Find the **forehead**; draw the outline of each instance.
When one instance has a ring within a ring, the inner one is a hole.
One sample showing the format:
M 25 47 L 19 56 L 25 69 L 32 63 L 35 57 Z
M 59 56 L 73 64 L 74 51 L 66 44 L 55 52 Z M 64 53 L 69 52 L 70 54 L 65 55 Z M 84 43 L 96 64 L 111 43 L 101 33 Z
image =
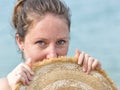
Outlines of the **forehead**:
M 32 27 L 30 28 L 29 29 L 28 35 L 30 35 L 30 33 L 32 37 L 40 38 L 41 37 L 56 38 L 69 37 L 69 29 L 67 24 L 65 20 L 62 18 L 52 15 L 49 14 L 45 16 L 40 20 L 37 20 L 37 21 L 33 23 Z

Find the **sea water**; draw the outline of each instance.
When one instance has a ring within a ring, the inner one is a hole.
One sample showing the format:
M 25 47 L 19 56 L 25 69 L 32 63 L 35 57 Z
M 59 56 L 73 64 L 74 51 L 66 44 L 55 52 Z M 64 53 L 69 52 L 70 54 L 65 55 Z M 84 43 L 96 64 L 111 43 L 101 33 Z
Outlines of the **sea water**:
M 64 0 L 65 3 L 70 7 L 71 13 L 71 35 L 69 51 L 68 55 L 70 56 L 74 56 L 75 52 L 76 47 L 77 48 L 81 51 L 83 51 L 87 53 L 93 57 L 98 59 L 101 63 L 102 64 L 102 68 L 105 69 L 108 74 L 114 81 L 117 85 L 119 88 L 120 84 L 120 35 L 120 0 Z M 12 19 L 11 21 L 13 11 L 13 7 L 16 1 L 14 0 L 0 0 L 0 77 L 4 77 L 12 70 L 21 62 L 22 62 L 21 55 L 15 41 L 14 36 L 14 29 L 12 26 Z

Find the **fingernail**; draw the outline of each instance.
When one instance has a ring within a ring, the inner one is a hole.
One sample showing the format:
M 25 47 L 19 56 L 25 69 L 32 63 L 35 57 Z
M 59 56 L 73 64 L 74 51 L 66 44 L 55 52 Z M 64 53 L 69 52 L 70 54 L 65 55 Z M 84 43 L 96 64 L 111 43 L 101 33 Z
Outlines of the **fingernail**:
M 81 63 L 78 59 L 78 64 L 80 64 Z
M 28 83 L 27 81 L 27 86 L 30 85 L 30 80 Z
M 34 76 L 34 72 L 32 71 L 31 70 L 31 75 Z
M 89 72 L 86 72 L 86 74 L 89 74 Z
M 83 68 L 83 72 L 86 72 L 86 68 Z
M 30 81 L 34 80 L 33 79 L 33 77 L 30 77 Z
M 27 63 L 31 63 L 31 58 L 28 58 Z
M 26 62 L 26 63 L 30 68 L 32 66 L 32 62 L 31 58 L 28 58 Z

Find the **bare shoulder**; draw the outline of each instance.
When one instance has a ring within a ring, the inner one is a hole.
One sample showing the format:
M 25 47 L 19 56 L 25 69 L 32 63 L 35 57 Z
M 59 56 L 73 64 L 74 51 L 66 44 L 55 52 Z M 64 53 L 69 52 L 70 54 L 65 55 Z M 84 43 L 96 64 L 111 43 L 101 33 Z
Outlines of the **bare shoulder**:
M 0 90 L 11 90 L 8 84 L 8 82 L 6 78 L 0 78 Z

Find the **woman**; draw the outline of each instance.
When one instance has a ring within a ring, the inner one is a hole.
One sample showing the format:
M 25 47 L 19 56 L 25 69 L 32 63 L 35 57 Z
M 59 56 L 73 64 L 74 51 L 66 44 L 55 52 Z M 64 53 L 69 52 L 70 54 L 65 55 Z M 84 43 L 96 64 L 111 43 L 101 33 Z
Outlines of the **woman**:
M 34 74 L 30 67 L 31 67 L 32 64 L 36 62 L 41 61 L 44 59 L 47 59 L 60 56 L 66 56 L 68 51 L 70 35 L 70 18 L 69 9 L 64 3 L 59 0 L 18 0 L 17 4 L 15 5 L 13 17 L 13 24 L 16 30 L 16 41 L 20 50 L 21 50 L 24 61 L 25 62 L 20 64 L 10 73 L 9 73 L 7 77 L 0 80 L 0 90 L 11 90 L 17 82 L 22 82 L 23 85 L 29 85 L 30 81 L 33 79 L 34 75 Z M 98 61 L 87 54 L 78 50 L 76 50 L 76 54 L 75 55 L 80 58 L 78 58 L 78 64 L 82 65 L 83 67 L 83 72 L 88 73 L 96 67 L 100 67 L 100 63 Z

